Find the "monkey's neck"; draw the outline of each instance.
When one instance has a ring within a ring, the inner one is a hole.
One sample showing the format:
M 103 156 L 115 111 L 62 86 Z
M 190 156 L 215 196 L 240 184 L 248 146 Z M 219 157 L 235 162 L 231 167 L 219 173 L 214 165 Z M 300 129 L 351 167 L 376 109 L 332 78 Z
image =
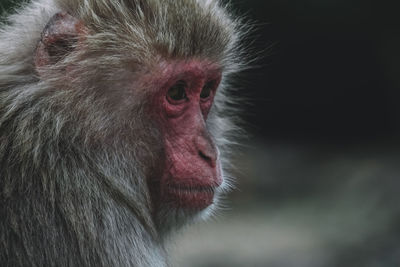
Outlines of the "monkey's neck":
M 121 177 L 126 171 L 125 166 L 109 164 L 102 166 L 99 162 L 96 167 L 93 162 L 70 151 L 65 151 L 64 155 L 53 165 L 47 160 L 43 160 L 40 165 L 34 166 L 32 158 L 16 160 L 3 154 L 2 166 L 8 168 L 1 168 L 0 221 L 0 261 L 4 267 L 41 266 L 82 266 L 87 267 L 132 266 L 167 266 L 164 245 L 157 239 L 146 201 L 146 196 L 140 183 L 136 185 L 131 182 L 134 177 Z M 50 151 L 52 147 L 47 147 L 46 151 Z

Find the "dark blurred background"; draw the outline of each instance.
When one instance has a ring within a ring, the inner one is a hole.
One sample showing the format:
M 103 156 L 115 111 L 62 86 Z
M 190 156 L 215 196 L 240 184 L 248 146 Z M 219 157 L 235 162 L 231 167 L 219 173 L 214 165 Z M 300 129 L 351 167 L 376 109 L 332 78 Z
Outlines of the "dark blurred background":
M 245 15 L 256 27 L 254 31 L 245 41 L 259 57 L 252 67 L 236 78 L 241 90 L 234 96 L 247 99 L 242 116 L 249 135 L 233 162 L 237 169 L 237 187 L 227 199 L 222 213 L 213 220 L 194 226 L 177 237 L 175 244 L 171 249 L 173 266 L 212 267 L 226 266 L 307 267 L 400 267 L 400 180 L 399 154 L 400 114 L 399 98 L 400 80 L 400 26 L 399 9 L 395 2 L 359 0 L 231 0 L 232 8 L 237 14 Z M 0 8 L 7 10 L 18 1 L 0 0 Z
M 287 142 L 338 144 L 370 143 L 387 142 L 397 138 L 400 118 L 398 102 L 400 79 L 400 20 L 397 6 L 386 1 L 352 0 L 303 0 L 299 1 L 279 0 L 258 1 L 254 0 L 234 1 L 234 6 L 261 26 L 252 39 L 256 42 L 255 46 L 260 50 L 272 46 L 258 63 L 262 67 L 250 71 L 246 77 L 248 81 L 246 89 L 253 100 L 254 106 L 249 108 L 248 120 L 256 134 L 262 137 Z

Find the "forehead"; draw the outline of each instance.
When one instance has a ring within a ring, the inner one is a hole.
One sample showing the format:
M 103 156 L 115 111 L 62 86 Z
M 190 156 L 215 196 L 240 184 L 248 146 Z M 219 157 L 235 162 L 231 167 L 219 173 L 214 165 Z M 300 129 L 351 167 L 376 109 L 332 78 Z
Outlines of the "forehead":
M 221 68 L 219 64 L 207 60 L 193 59 L 191 60 L 183 60 L 167 61 L 163 61 L 158 64 L 158 70 L 161 75 L 166 77 L 171 76 L 179 76 L 184 75 L 182 76 L 188 75 L 200 78 L 206 76 L 213 75 L 217 73 L 221 73 Z
M 217 63 L 206 60 L 193 59 L 191 60 L 164 60 L 157 63 L 150 67 L 145 71 L 142 74 L 140 79 L 143 86 L 153 88 L 159 88 L 172 82 L 179 80 L 194 80 L 219 79 L 222 74 L 222 67 Z
M 161 55 L 165 58 L 209 58 L 221 62 L 226 58 L 235 41 L 235 24 L 225 10 L 218 5 L 217 1 L 189 0 L 150 0 L 144 1 L 123 0 L 119 1 L 107 1 L 109 6 L 117 5 L 113 8 L 115 15 L 106 11 L 110 8 L 93 8 L 93 12 L 85 16 L 85 24 L 91 27 L 96 36 L 93 40 L 96 46 L 110 49 L 114 48 L 122 54 L 131 55 L 139 61 L 143 58 L 147 60 L 152 58 L 156 55 Z M 100 21 L 95 19 L 99 17 L 108 19 Z M 123 27 L 116 27 L 116 25 L 123 25 Z

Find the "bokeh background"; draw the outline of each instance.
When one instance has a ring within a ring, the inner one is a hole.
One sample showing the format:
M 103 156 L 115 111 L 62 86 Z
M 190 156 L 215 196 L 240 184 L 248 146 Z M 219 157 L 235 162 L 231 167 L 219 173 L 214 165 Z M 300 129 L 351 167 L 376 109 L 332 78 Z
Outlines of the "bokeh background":
M 400 108 L 400 18 L 396 2 L 364 0 L 230 0 L 231 8 L 237 14 L 244 15 L 256 26 L 256 30 L 245 40 L 259 56 L 253 67 L 236 78 L 241 90 L 232 97 L 246 98 L 242 114 L 249 137 L 244 142 L 233 162 L 237 169 L 237 187 L 224 202 L 226 206 L 218 216 L 207 222 L 194 225 L 176 236 L 171 247 L 172 266 L 185 267 L 237 267 L 241 266 L 256 267 L 400 267 L 400 168 L 399 164 Z M 0 0 L 0 9 L 8 10 L 19 1 Z

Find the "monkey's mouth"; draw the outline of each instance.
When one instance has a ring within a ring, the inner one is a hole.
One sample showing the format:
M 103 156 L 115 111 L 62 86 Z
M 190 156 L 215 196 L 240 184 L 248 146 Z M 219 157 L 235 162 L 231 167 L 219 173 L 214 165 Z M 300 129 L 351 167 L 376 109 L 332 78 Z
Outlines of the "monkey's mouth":
M 204 209 L 212 204 L 213 204 L 216 187 L 210 186 L 187 185 L 177 184 L 168 184 L 165 189 L 164 195 L 167 201 L 171 202 L 179 207 L 195 209 Z
M 191 193 L 210 193 L 214 194 L 215 190 L 215 188 L 211 186 L 194 186 L 176 185 L 167 185 L 168 189 L 173 191 L 177 191 Z

